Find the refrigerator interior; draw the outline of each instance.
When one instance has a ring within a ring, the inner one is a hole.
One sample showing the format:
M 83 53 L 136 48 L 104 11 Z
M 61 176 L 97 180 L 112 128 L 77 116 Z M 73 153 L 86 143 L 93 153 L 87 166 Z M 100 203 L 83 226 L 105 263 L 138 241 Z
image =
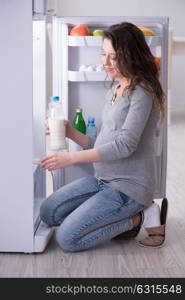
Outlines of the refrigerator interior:
M 161 58 L 160 79 L 165 93 L 167 96 L 167 75 L 168 43 L 168 17 L 53 17 L 53 93 L 60 96 L 64 104 L 66 117 L 72 122 L 75 115 L 75 109 L 78 107 L 82 108 L 86 123 L 89 116 L 95 117 L 96 125 L 99 131 L 101 124 L 101 111 L 106 100 L 105 98 L 110 80 L 103 71 L 99 72 L 94 71 L 90 72 L 80 72 L 78 68 L 82 65 L 90 65 L 97 66 L 101 64 L 100 54 L 101 50 L 102 36 L 70 36 L 69 33 L 72 26 L 79 24 L 86 24 L 92 32 L 95 29 L 104 29 L 113 24 L 125 21 L 131 22 L 138 26 L 145 26 L 150 28 L 155 31 L 156 36 L 145 36 L 146 40 L 154 56 Z M 167 149 L 167 116 L 163 124 L 159 124 L 156 133 L 156 154 L 155 158 L 156 164 L 156 185 L 155 198 L 161 198 L 165 196 L 166 190 L 166 171 Z M 93 169 L 92 164 L 80 164 L 64 169 L 62 178 L 61 185 L 66 184 L 77 178 L 85 176 L 89 174 L 93 174 Z M 80 148 L 69 140 L 69 152 Z

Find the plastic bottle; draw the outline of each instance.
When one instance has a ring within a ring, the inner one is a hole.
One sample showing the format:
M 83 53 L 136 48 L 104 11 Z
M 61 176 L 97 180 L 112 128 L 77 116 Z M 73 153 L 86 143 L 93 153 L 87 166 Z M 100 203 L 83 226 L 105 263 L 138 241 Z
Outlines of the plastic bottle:
M 90 117 L 89 116 L 88 121 L 86 132 L 87 136 L 88 136 L 92 138 L 96 138 L 97 136 L 97 129 L 95 125 L 95 119 L 94 117 Z
M 76 110 L 76 114 L 73 122 L 73 128 L 74 128 L 84 134 L 86 134 L 86 125 L 83 117 L 82 110 L 81 108 L 77 108 Z
M 59 96 L 54 96 L 50 98 L 49 108 L 48 117 L 48 122 L 49 126 L 50 134 L 49 146 L 50 150 L 56 151 L 66 149 L 67 147 L 65 135 L 65 130 L 64 119 L 65 119 L 63 111 L 62 103 L 59 98 Z

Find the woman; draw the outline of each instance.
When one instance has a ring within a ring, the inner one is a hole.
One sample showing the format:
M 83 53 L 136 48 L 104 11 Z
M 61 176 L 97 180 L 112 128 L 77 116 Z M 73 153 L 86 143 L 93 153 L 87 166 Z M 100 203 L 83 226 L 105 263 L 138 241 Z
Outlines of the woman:
M 114 25 L 104 32 L 102 51 L 102 61 L 105 71 L 114 79 L 118 80 L 119 84 L 114 87 L 113 93 L 110 89 L 102 115 L 102 127 L 93 147 L 93 140 L 73 129 L 69 121 L 66 121 L 66 136 L 82 146 L 85 150 L 76 152 L 63 152 L 50 155 L 42 160 L 41 165 L 44 169 L 53 170 L 70 166 L 79 163 L 94 163 L 95 175 L 79 179 L 66 185 L 55 192 L 42 204 L 40 214 L 42 220 L 50 226 L 59 226 L 57 233 L 57 241 L 62 248 L 67 251 L 78 251 L 87 249 L 117 236 L 128 237 L 138 233 L 142 222 L 147 227 L 147 216 L 152 216 L 149 220 L 149 227 L 158 228 L 157 241 L 144 240 L 144 246 L 161 246 L 164 241 L 164 225 L 162 229 L 160 221 L 160 209 L 156 209 L 156 205 L 153 201 L 155 184 L 154 165 L 154 144 L 153 139 L 159 117 L 164 118 L 164 95 L 158 77 L 158 70 L 144 36 L 140 29 L 131 23 L 123 23 Z M 144 214 L 140 213 L 145 210 Z M 143 245 L 143 241 L 139 244 Z

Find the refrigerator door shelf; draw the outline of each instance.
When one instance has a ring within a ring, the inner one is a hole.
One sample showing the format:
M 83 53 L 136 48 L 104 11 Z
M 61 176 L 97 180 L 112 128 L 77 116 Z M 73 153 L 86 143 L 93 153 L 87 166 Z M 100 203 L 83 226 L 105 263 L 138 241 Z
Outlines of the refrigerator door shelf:
M 75 82 L 88 81 L 108 81 L 112 79 L 106 74 L 107 73 L 103 71 L 97 72 L 99 71 L 68 71 L 68 80 L 71 81 Z
M 100 47 L 102 43 L 102 36 L 68 36 L 68 46 L 75 46 L 79 47 L 82 46 L 91 47 L 93 46 Z M 161 36 L 145 36 L 146 42 L 147 42 L 149 47 L 152 47 L 161 46 L 161 42 L 162 40 Z
M 33 160 L 33 173 L 35 173 L 35 172 L 39 167 L 40 169 L 40 159 L 36 158 L 34 159 Z
M 71 46 L 85 46 L 89 47 L 96 46 L 101 46 L 102 42 L 102 36 L 68 36 L 68 45 Z
M 51 237 L 54 232 L 54 228 L 49 227 L 44 223 L 41 221 L 37 230 L 34 237 L 34 252 L 43 252 L 45 249 Z
M 45 170 L 41 169 L 38 165 L 34 173 L 34 231 L 36 231 L 36 227 L 37 228 L 40 221 L 40 216 L 39 218 L 40 212 L 40 207 L 42 203 L 45 199 Z
M 33 165 L 33 173 L 34 175 L 38 167 L 38 165 L 34 164 Z

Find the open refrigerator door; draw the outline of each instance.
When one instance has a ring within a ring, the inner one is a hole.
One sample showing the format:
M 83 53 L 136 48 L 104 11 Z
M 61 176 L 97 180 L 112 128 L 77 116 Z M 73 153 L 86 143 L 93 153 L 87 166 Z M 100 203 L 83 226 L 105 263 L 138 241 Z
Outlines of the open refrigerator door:
M 47 145 L 45 135 L 45 121 L 47 108 L 46 93 L 46 84 L 47 76 L 46 72 L 47 68 L 47 40 L 46 42 L 47 27 L 46 16 L 37 16 L 37 18 L 33 18 L 33 166 L 34 188 L 34 201 L 33 205 L 34 217 L 34 252 L 43 252 L 48 242 L 52 235 L 54 230 L 42 222 L 40 218 L 40 207 L 42 203 L 46 198 L 46 189 L 47 180 L 46 171 L 40 167 L 40 159 L 46 156 Z M 51 178 L 56 182 L 53 177 Z

